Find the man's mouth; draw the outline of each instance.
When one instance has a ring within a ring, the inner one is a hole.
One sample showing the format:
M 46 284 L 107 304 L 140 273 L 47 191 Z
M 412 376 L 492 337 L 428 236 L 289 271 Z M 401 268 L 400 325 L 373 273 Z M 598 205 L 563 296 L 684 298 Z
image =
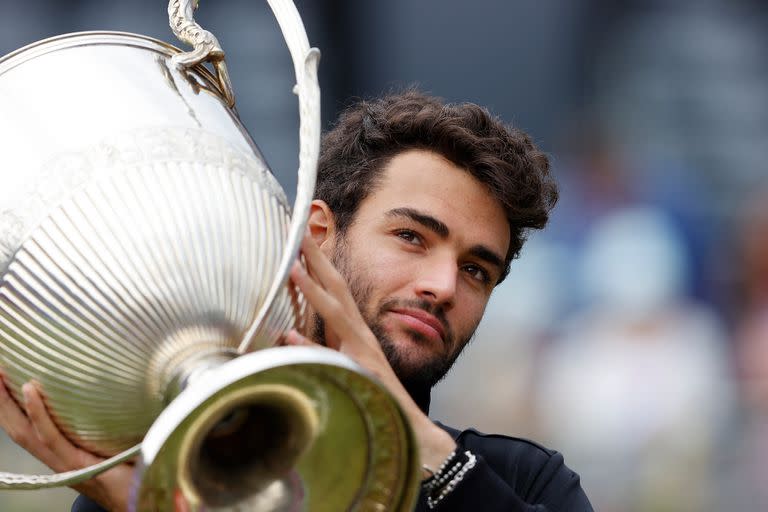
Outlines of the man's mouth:
M 442 343 L 445 339 L 445 328 L 440 320 L 435 316 L 421 309 L 407 308 L 396 308 L 389 311 L 410 329 L 433 341 Z

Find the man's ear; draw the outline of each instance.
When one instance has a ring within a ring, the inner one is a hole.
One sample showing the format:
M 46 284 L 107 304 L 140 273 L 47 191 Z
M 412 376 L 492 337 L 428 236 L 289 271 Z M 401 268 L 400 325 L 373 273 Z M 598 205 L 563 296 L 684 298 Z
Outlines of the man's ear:
M 315 199 L 312 202 L 307 226 L 311 236 L 321 249 L 328 249 L 328 244 L 332 244 L 335 239 L 336 232 L 335 217 L 327 204 L 321 200 Z

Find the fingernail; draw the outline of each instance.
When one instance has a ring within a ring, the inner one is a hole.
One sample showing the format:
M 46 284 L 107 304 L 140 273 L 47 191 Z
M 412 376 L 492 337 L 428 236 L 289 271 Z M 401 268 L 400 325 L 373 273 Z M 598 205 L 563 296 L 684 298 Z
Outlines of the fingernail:
M 31 394 L 33 390 L 33 384 L 30 382 L 26 382 L 28 383 L 23 384 L 21 389 L 24 397 L 25 401 L 29 401 Z

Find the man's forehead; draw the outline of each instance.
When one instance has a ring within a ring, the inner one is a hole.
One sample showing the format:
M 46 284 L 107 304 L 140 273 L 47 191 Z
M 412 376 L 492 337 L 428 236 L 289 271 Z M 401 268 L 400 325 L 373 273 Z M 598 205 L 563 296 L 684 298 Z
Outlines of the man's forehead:
M 483 183 L 476 179 L 470 172 L 457 166 L 440 155 L 424 150 L 411 150 L 395 156 L 383 170 L 376 186 L 361 204 L 360 213 L 380 221 L 392 217 L 392 212 L 408 210 L 429 217 L 446 226 L 450 230 L 467 238 L 476 240 L 498 252 L 505 254 L 509 243 L 509 225 L 504 208 Z
M 493 194 L 488 185 L 482 182 L 468 170 L 457 165 L 438 153 L 423 149 L 412 149 L 400 153 L 391 159 L 383 169 L 375 189 L 371 191 L 371 196 L 388 192 L 396 193 L 400 199 L 405 200 L 433 196 L 458 206 L 465 203 L 478 204 L 498 209 L 506 220 L 503 206 Z

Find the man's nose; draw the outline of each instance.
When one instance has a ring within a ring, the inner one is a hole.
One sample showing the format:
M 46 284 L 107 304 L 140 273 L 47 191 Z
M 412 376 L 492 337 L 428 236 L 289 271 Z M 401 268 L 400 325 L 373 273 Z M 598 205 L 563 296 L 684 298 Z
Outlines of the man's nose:
M 426 300 L 431 303 L 443 306 L 444 308 L 449 309 L 454 305 L 458 275 L 458 268 L 454 260 L 446 261 L 431 260 L 423 266 L 421 274 L 417 280 L 416 288 L 416 292 L 419 298 Z

